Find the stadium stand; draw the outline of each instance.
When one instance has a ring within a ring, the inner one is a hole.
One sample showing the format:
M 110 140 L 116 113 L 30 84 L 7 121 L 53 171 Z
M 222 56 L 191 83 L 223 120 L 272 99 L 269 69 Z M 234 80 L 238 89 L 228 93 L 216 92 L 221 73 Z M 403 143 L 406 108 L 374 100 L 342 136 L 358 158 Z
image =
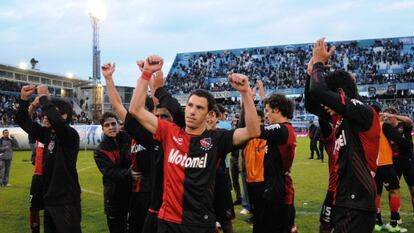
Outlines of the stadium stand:
M 231 88 L 227 82 L 227 75 L 232 72 L 242 73 L 248 75 L 253 87 L 258 79 L 262 80 L 267 93 L 279 91 L 295 97 L 296 107 L 295 120 L 305 122 L 315 118 L 311 115 L 306 113 L 303 106 L 303 88 L 306 77 L 306 63 L 310 60 L 312 49 L 312 44 L 298 44 L 296 45 L 286 45 L 200 52 L 186 53 L 178 53 L 167 77 L 166 85 L 176 96 L 185 95 L 197 88 L 205 88 L 213 92 L 232 92 Z M 360 93 L 366 97 L 367 101 L 381 103 L 385 106 L 393 105 L 403 113 L 413 117 L 413 100 L 411 95 L 401 95 L 401 92 L 409 92 L 414 89 L 414 37 L 403 37 L 401 38 L 373 39 L 365 40 L 331 42 L 330 46 L 336 45 L 336 51 L 331 61 L 332 69 L 342 69 L 352 72 L 356 78 Z M 230 94 L 225 97 L 217 97 L 218 102 L 224 102 L 230 110 L 229 119 L 239 111 L 239 104 L 236 98 Z
M 205 88 L 211 91 L 230 91 L 231 87 L 227 84 L 226 79 L 227 74 L 233 72 L 243 73 L 251 77 L 252 84 L 258 79 L 262 80 L 267 88 L 273 89 L 296 88 L 303 87 L 306 75 L 306 64 L 310 58 L 313 44 L 299 44 L 297 45 L 288 45 L 252 48 L 177 54 L 167 79 L 167 86 L 176 94 L 186 93 L 195 88 Z M 371 84 L 389 82 L 397 83 L 413 81 L 414 53 L 414 47 L 412 43 L 412 38 L 405 44 L 403 38 L 394 38 L 390 39 L 383 39 L 354 41 L 332 42 L 330 46 L 335 45 L 337 49 L 332 59 L 332 69 L 345 69 L 355 74 L 358 84 Z
M 186 53 L 177 54 L 166 80 L 166 87 L 185 104 L 186 95 L 196 88 L 206 88 L 215 94 L 217 101 L 225 105 L 230 113 L 227 120 L 231 121 L 234 115 L 240 112 L 239 98 L 231 93 L 232 89 L 227 82 L 227 75 L 232 72 L 238 72 L 246 74 L 251 78 L 251 87 L 259 79 L 263 81 L 267 93 L 277 91 L 289 95 L 295 99 L 296 107 L 294 122 L 302 122 L 302 126 L 310 120 L 314 120 L 314 116 L 304 111 L 303 88 L 306 77 L 306 64 L 310 58 L 313 44 L 299 44 L 295 45 L 286 45 L 226 50 Z M 414 97 L 411 93 L 414 88 L 414 37 L 395 38 L 331 42 L 330 46 L 336 45 L 336 51 L 331 61 L 332 69 L 344 69 L 354 73 L 357 80 L 359 91 L 367 101 L 379 103 L 384 107 L 395 106 L 400 112 L 413 118 L 414 106 Z M 0 80 L 0 125 L 7 125 L 14 124 L 14 114 L 21 86 L 32 81 L 30 74 L 23 79 L 18 77 L 19 70 L 1 65 L 0 76 L 7 80 Z M 83 94 L 77 91 L 73 85 L 72 89 L 68 88 L 66 94 L 74 104 L 76 113 L 73 117 L 76 124 L 91 124 L 90 93 Z M 118 87 L 125 105 L 129 104 L 133 88 L 127 87 Z M 50 92 L 59 96 L 61 88 L 51 87 Z M 107 112 L 111 107 L 106 97 L 103 104 Z M 12 72 L 3 71 L 9 69 L 16 73 L 14 82 Z M 53 84 L 57 80 L 51 80 Z

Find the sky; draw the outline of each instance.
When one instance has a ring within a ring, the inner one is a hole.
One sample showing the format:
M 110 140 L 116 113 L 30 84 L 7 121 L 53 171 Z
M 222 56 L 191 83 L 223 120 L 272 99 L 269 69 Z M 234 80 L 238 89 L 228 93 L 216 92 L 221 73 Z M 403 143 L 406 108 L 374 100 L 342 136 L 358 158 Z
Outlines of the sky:
M 166 75 L 171 67 L 176 53 L 303 43 L 313 42 L 323 36 L 329 41 L 414 36 L 414 0 L 356 0 L 338 1 L 274 0 L 148 0 L 42 0 L 38 1 L 26 0 L 0 0 L 0 63 L 17 66 L 22 62 L 29 64 L 30 59 L 34 57 L 39 61 L 37 68 L 44 72 L 61 74 L 72 73 L 78 79 L 88 79 L 92 74 L 92 29 L 89 13 L 93 4 L 95 10 L 105 11 L 105 16 L 100 24 L 100 39 L 101 63 L 116 62 L 115 83 L 122 86 L 134 86 L 139 73 L 135 61 L 156 53 L 165 59 L 163 70 Z

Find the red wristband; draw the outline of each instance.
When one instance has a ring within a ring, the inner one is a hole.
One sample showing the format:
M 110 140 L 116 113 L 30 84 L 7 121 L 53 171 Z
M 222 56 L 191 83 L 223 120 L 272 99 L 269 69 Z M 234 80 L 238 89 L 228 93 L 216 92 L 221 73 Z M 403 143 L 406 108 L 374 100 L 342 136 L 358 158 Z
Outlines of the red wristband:
M 152 75 L 153 74 L 148 71 L 144 70 L 143 69 L 141 76 L 142 79 L 149 81 Z

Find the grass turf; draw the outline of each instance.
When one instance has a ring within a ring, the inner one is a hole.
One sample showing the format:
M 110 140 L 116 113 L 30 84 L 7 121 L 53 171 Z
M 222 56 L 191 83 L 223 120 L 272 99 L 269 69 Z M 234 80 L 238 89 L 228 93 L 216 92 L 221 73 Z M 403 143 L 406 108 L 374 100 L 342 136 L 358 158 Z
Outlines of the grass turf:
M 313 233 L 318 232 L 319 211 L 325 196 L 328 178 L 327 163 L 322 163 L 318 160 L 309 160 L 309 139 L 298 139 L 298 144 L 296 157 L 293 166 L 292 173 L 295 190 L 296 224 L 300 233 Z M 0 189 L 0 232 L 16 233 L 29 232 L 28 223 L 28 209 L 29 191 L 31 179 L 33 172 L 33 166 L 27 161 L 30 156 L 29 151 L 16 151 L 14 155 L 11 169 L 10 180 L 11 186 Z M 93 233 L 108 232 L 106 225 L 106 220 L 103 210 L 103 200 L 101 175 L 95 164 L 92 151 L 79 151 L 77 167 L 82 191 L 82 228 L 84 233 Z M 414 229 L 413 212 L 406 183 L 402 180 L 401 185 L 401 210 L 403 222 L 403 226 L 409 230 Z M 236 233 L 247 233 L 252 231 L 251 226 L 247 223 L 243 221 L 247 216 L 239 214 L 241 207 L 236 205 L 236 218 L 233 223 L 234 227 Z M 389 212 L 386 195 L 383 195 L 382 201 L 383 215 L 383 222 L 389 221 Z

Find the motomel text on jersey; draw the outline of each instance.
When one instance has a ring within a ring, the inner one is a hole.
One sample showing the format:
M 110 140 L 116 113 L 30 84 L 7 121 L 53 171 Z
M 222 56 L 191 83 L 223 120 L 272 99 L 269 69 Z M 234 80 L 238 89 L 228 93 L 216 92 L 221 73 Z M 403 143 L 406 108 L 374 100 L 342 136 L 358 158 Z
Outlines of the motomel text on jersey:
M 337 154 L 341 148 L 347 144 L 345 135 L 345 131 L 343 130 L 342 129 L 341 133 L 337 139 L 336 138 L 334 150 L 335 154 Z
M 132 145 L 131 146 L 131 153 L 135 153 L 146 150 L 147 149 L 140 144 L 134 144 Z
M 206 168 L 207 158 L 208 154 L 206 152 L 204 156 L 205 157 L 188 157 L 186 153 L 182 155 L 179 150 L 171 149 L 171 150 L 168 157 L 168 162 L 174 164 L 187 168 Z

